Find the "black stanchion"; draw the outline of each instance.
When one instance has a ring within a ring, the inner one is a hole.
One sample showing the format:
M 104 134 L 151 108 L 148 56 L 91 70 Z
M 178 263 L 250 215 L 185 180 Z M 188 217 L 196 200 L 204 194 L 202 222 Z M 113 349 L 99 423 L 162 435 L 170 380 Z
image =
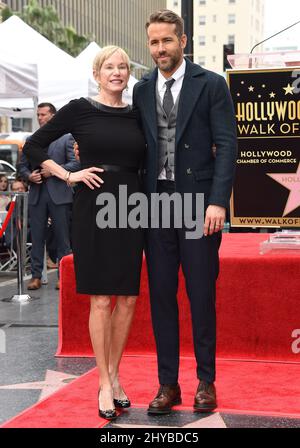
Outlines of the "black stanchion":
M 18 290 L 18 294 L 14 295 L 11 299 L 12 302 L 23 303 L 30 302 L 31 298 L 29 294 L 24 294 L 24 269 L 25 255 L 24 250 L 26 250 L 26 235 L 24 231 L 24 224 L 23 220 L 25 215 L 27 223 L 27 211 L 24 206 L 25 202 L 25 197 L 26 193 L 16 193 L 15 219 L 16 225 L 16 234 L 17 256 L 17 270 Z

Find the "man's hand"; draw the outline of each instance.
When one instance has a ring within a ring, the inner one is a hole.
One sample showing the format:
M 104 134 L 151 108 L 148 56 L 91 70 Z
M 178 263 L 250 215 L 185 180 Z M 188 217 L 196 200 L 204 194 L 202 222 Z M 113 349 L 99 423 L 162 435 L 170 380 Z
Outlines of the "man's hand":
M 74 144 L 74 154 L 77 161 L 80 161 L 80 157 L 79 146 L 76 141 Z
M 226 216 L 226 209 L 223 207 L 214 205 L 210 205 L 207 209 L 205 218 L 204 229 L 204 235 L 206 236 L 211 235 L 216 232 L 223 230 Z
M 42 182 L 42 178 L 41 174 L 39 170 L 34 170 L 30 175 L 28 178 L 30 182 L 38 184 L 41 184 Z
M 48 178 L 52 176 L 51 172 L 46 168 L 42 168 L 41 170 L 41 174 L 43 178 Z

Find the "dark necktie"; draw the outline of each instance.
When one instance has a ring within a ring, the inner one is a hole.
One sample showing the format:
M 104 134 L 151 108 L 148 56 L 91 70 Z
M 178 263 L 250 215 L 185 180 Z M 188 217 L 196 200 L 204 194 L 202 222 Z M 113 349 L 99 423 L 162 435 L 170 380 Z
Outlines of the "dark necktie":
M 166 88 L 166 89 L 163 100 L 163 108 L 166 113 L 168 118 L 170 118 L 169 117 L 174 105 L 173 94 L 172 96 L 171 88 L 175 81 L 173 78 L 168 81 L 165 82 Z M 172 178 L 172 171 L 168 165 L 168 157 L 165 163 L 166 177 L 169 180 L 173 179 Z
M 173 78 L 165 82 L 166 88 L 166 90 L 163 99 L 163 108 L 169 118 L 172 109 L 174 105 L 173 94 L 172 96 L 171 88 L 175 81 Z

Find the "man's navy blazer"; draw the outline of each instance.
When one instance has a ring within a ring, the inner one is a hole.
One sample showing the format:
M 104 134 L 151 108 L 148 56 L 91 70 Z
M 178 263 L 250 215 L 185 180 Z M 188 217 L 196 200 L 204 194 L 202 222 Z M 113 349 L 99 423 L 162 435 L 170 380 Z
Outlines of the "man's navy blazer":
M 175 190 L 182 193 L 204 193 L 206 205 L 216 205 L 228 207 L 232 188 L 237 152 L 236 122 L 232 98 L 224 78 L 193 63 L 186 59 L 186 70 L 180 95 L 176 129 L 175 150 Z M 147 151 L 143 174 L 144 187 L 147 194 L 156 192 L 158 174 L 158 134 L 156 104 L 156 84 L 158 73 L 157 67 L 148 77 L 144 77 L 134 88 L 133 100 L 134 104 L 139 110 L 147 144 Z M 216 145 L 216 154 L 213 150 L 213 145 Z
M 77 161 L 74 154 L 74 147 L 73 149 L 74 140 L 71 134 L 66 134 L 50 144 L 48 150 L 49 159 L 54 161 L 68 171 L 74 172 L 80 170 L 80 162 Z M 73 199 L 73 192 L 71 188 L 67 186 L 66 182 L 54 176 L 52 176 L 43 182 L 47 182 L 47 188 L 52 201 L 57 205 L 72 203 Z M 22 154 L 18 168 L 18 172 L 22 178 L 28 181 L 28 178 L 34 169 L 39 167 L 32 167 L 30 163 L 24 154 Z M 28 203 L 31 205 L 35 205 L 38 203 L 41 184 L 31 183 L 30 184 Z

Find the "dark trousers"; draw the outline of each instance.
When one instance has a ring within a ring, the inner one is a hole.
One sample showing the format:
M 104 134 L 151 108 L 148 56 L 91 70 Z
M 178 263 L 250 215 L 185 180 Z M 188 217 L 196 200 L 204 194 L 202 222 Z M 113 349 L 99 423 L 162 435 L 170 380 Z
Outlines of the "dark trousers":
M 58 263 L 62 257 L 71 253 L 69 232 L 70 220 L 70 204 L 55 205 L 48 192 L 46 185 L 42 184 L 38 203 L 35 205 L 29 205 L 29 211 L 31 231 L 32 248 L 31 251 L 31 269 L 32 277 L 37 278 L 41 278 L 43 269 L 44 259 L 44 250 L 47 233 L 48 218 L 51 218 L 55 240 L 56 242 Z
M 216 327 L 216 312 L 215 308 L 216 290 L 216 281 L 219 270 L 219 260 L 218 251 L 221 241 L 221 232 L 217 233 L 210 236 L 195 240 L 188 240 L 185 236 L 185 229 L 171 229 L 148 229 L 146 240 L 146 253 L 149 281 L 153 330 L 156 342 L 159 380 L 160 384 L 174 384 L 178 383 L 179 357 L 179 326 L 177 297 L 178 283 L 178 272 L 181 264 L 185 280 L 187 293 L 190 303 L 192 319 L 194 348 L 197 365 L 197 377 L 208 382 L 215 382 Z M 174 184 L 170 182 L 158 182 L 159 193 L 164 191 L 170 194 L 174 191 Z

